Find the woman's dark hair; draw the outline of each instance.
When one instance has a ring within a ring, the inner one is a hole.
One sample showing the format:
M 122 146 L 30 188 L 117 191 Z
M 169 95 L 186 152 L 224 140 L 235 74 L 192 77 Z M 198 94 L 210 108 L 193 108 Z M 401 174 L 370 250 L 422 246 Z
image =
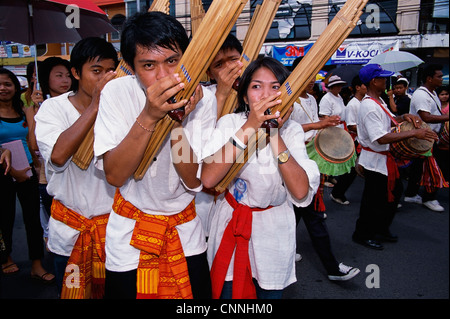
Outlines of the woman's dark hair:
M 447 85 L 445 86 L 441 86 L 437 88 L 436 87 L 436 92 L 438 96 L 441 92 L 446 91 L 448 93 L 450 93 L 449 88 L 449 86 Z
M 249 106 L 245 103 L 244 98 L 247 94 L 247 91 L 254 74 L 260 68 L 264 67 L 270 70 L 275 76 L 280 84 L 283 84 L 290 74 L 289 70 L 279 61 L 271 57 L 262 57 L 250 63 L 244 72 L 241 79 L 239 84 L 238 95 L 238 106 L 235 112 L 236 113 L 244 112 L 249 113 Z
M 87 62 L 97 59 L 100 61 L 107 59 L 112 59 L 117 67 L 118 61 L 117 53 L 113 45 L 104 39 L 97 37 L 88 37 L 77 42 L 73 49 L 71 53 L 70 60 L 71 67 L 75 68 L 77 73 L 81 78 L 82 69 L 83 65 Z M 78 82 L 75 78 L 72 83 L 73 90 L 76 91 L 78 90 Z
M 135 71 L 134 60 L 136 53 L 136 48 L 138 45 L 148 49 L 155 49 L 161 47 L 175 51 L 179 49 L 184 53 L 189 43 L 189 39 L 183 26 L 173 17 L 160 12 L 146 12 L 135 14 L 125 22 L 121 37 L 121 51 L 124 61 Z
M 25 92 L 25 97 L 26 103 L 30 105 L 32 101 L 31 98 L 32 93 L 34 89 L 33 73 L 35 73 L 35 69 L 36 63 L 33 61 L 28 63 L 26 70 L 26 75 L 28 86 Z M 37 61 L 38 71 L 37 73 L 39 74 L 39 70 L 40 70 L 42 62 L 41 61 Z
M 33 61 L 31 62 L 29 62 L 26 69 L 26 76 L 28 84 L 28 87 L 32 90 L 34 89 L 33 76 L 33 74 L 35 70 L 35 62 Z M 41 61 L 37 61 L 38 69 L 38 73 L 39 73 L 42 62 Z
M 4 74 L 8 76 L 11 80 L 13 83 L 15 87 L 15 94 L 14 94 L 12 102 L 13 108 L 17 114 L 21 117 L 25 116 L 23 109 L 23 103 L 20 97 L 21 95 L 21 88 L 19 80 L 13 72 L 5 68 L 0 67 L 0 74 Z
M 70 62 L 66 60 L 59 57 L 49 57 L 43 61 L 39 69 L 39 80 L 41 87 L 42 92 L 44 97 L 50 94 L 50 90 L 49 83 L 50 74 L 53 68 L 60 65 L 65 66 L 69 73 L 72 83 L 71 87 L 69 91 L 73 89 L 73 84 L 75 80 L 72 75 L 71 70 L 71 66 Z

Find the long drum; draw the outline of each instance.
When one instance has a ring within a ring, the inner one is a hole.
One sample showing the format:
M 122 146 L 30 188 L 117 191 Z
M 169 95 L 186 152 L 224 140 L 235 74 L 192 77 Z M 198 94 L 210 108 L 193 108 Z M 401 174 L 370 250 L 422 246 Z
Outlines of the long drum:
M 439 144 L 444 144 L 448 145 L 449 143 L 449 121 L 446 121 L 443 126 L 441 131 L 439 135 Z
M 337 176 L 350 172 L 351 168 L 355 166 L 356 156 L 354 141 L 349 133 L 344 129 L 337 127 L 329 127 L 319 131 L 312 141 L 308 143 L 306 147 L 309 158 L 316 162 L 321 173 L 326 175 Z
M 393 156 L 398 159 L 411 159 L 421 157 L 432 149 L 434 142 L 423 139 L 420 139 L 413 137 L 410 138 L 406 139 L 399 142 L 391 143 L 390 147 L 390 151 Z M 400 132 L 409 131 L 415 129 L 414 124 L 409 122 L 404 121 L 400 125 Z M 429 125 L 424 122 L 422 122 L 421 128 L 430 128 Z

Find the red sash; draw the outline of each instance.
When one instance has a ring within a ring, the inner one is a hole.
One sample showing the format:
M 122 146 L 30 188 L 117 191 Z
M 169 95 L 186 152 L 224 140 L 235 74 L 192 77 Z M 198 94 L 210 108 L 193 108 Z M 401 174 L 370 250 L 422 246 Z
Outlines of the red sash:
M 216 253 L 211 269 L 212 293 L 213 299 L 219 299 L 222 291 L 223 286 L 233 253 L 235 250 L 232 299 L 256 299 L 256 290 L 252 278 L 252 274 L 248 250 L 249 242 L 252 231 L 252 211 L 261 211 L 272 208 L 272 206 L 265 208 L 254 208 L 238 203 L 232 195 L 226 189 L 225 197 L 232 208 L 234 209 L 232 218 L 228 224 L 223 235 L 220 245 Z

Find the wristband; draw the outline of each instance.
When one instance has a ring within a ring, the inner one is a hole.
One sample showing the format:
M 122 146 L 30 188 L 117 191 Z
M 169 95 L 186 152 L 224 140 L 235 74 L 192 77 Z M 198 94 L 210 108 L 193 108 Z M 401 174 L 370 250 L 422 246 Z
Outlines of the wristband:
M 233 136 L 229 138 L 231 139 L 229 141 L 236 147 L 241 150 L 245 150 L 247 146 L 234 135 Z

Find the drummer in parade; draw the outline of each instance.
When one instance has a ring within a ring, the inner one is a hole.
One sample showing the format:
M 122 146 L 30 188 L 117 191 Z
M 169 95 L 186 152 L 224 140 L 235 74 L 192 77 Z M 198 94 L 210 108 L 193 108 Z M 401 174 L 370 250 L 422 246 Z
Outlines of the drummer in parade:
M 317 192 L 314 197 L 313 201 L 307 207 L 301 207 L 293 206 L 297 225 L 303 220 L 314 247 L 328 275 L 329 280 L 338 281 L 344 281 L 349 280 L 357 275 L 361 271 L 357 268 L 349 266 L 337 261 L 332 249 L 330 237 L 326 223 L 325 206 L 323 202 L 323 184 L 322 182 Z M 305 135 L 305 144 L 314 143 L 312 140 L 320 129 L 337 126 L 340 122 L 340 117 L 337 115 L 326 116 L 319 120 L 317 103 L 314 97 L 306 92 L 311 92 L 315 82 L 315 78 L 313 78 L 294 104 L 294 108 L 292 113 L 290 119 L 302 125 Z M 296 255 L 296 261 L 300 261 L 302 258 L 298 252 Z M 298 64 L 299 59 L 295 59 L 293 67 Z M 321 174 L 321 181 L 324 182 L 325 176 Z
M 449 114 L 441 111 L 441 103 L 436 93 L 436 89 L 442 85 L 443 81 L 442 65 L 431 64 L 424 69 L 422 81 L 423 85 L 416 90 L 412 97 L 410 107 L 410 113 L 418 115 L 424 122 L 429 123 L 430 128 L 436 133 L 439 134 L 442 128 L 444 122 L 449 121 Z M 423 158 L 417 158 L 412 161 L 410 174 L 404 200 L 407 202 L 421 204 L 433 211 L 442 212 L 445 210 L 436 199 L 436 194 L 439 187 L 425 187 L 422 197 L 419 195 L 420 181 L 423 175 Z M 435 144 L 433 151 L 433 155 L 440 167 L 449 164 L 443 160 L 447 151 L 441 149 Z
M 387 106 L 380 96 L 386 90 L 386 78 L 392 76 L 394 72 L 383 70 L 379 64 L 368 64 L 359 71 L 360 80 L 367 86 L 367 94 L 361 104 L 358 116 L 357 128 L 359 141 L 362 147 L 359 163 L 364 169 L 364 187 L 362 195 L 359 217 L 356 222 L 355 230 L 352 236 L 353 241 L 369 248 L 379 250 L 383 249 L 382 241 L 396 242 L 399 238 L 390 232 L 390 226 L 392 222 L 402 189 L 397 166 L 393 157 L 389 152 L 389 144 L 413 137 L 429 140 L 437 140 L 437 134 L 431 130 L 420 128 L 422 121 L 420 117 L 416 115 L 406 114 L 396 117 L 389 111 Z M 406 121 L 413 123 L 416 129 L 402 132 L 391 132 L 392 123 L 396 124 Z

